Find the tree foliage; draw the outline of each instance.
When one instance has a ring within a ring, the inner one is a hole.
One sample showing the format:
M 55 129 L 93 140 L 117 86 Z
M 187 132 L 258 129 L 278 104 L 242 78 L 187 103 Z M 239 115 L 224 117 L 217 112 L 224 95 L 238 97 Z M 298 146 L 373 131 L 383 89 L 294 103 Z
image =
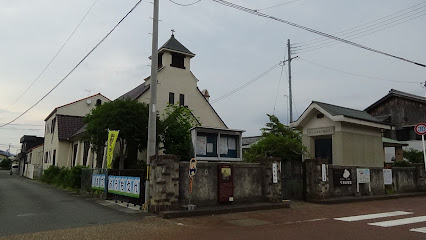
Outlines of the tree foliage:
M 411 147 L 408 151 L 404 150 L 403 153 L 403 157 L 409 161 L 409 162 L 414 163 L 423 163 L 424 159 L 423 152 L 417 150 L 412 148 Z
M 170 105 L 165 109 L 165 113 L 163 116 L 163 120 L 161 124 L 162 125 L 161 130 L 162 130 L 160 138 L 163 145 L 164 152 L 167 154 L 173 154 L 179 156 L 181 160 L 189 160 L 191 157 L 191 141 L 190 128 L 200 125 L 198 121 L 192 113 L 191 110 L 186 107 L 178 105 Z
M 8 159 L 10 158 L 7 158 L 3 159 L 0 163 L 0 168 L 4 169 L 8 169 L 10 168 L 12 164 L 12 160 Z
M 268 157 L 278 157 L 284 160 L 301 160 L 301 154 L 306 153 L 306 147 L 302 145 L 301 137 L 301 133 L 279 122 L 278 118 L 274 115 L 269 115 L 268 113 L 269 121 L 266 125 L 266 127 L 261 129 L 262 133 L 262 139 L 257 143 L 252 145 L 250 149 L 245 152 L 244 156 L 244 160 L 250 162 L 254 162 L 258 161 L 263 158 Z
M 123 169 L 125 164 L 125 159 L 127 158 L 128 150 L 127 146 L 136 146 L 138 150 L 145 150 L 147 145 L 148 125 L 149 107 L 147 104 L 128 99 L 124 100 L 118 99 L 117 100 L 99 105 L 89 114 L 84 118 L 85 123 L 87 123 L 86 135 L 86 139 L 93 144 L 95 151 L 100 151 L 104 148 L 108 138 L 108 129 L 113 130 L 120 130 L 117 142 L 120 146 L 119 161 L 120 169 Z

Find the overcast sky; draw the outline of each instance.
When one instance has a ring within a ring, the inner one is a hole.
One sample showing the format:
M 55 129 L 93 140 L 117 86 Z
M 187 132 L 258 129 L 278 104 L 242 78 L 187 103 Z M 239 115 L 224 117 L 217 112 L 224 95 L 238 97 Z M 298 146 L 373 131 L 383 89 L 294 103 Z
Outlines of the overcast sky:
M 178 40 L 196 55 L 191 61 L 191 70 L 199 80 L 199 89 L 208 89 L 213 100 L 257 77 L 283 59 L 288 38 L 293 43 L 298 43 L 299 59 L 292 61 L 294 115 L 295 121 L 313 100 L 362 110 L 388 93 L 391 88 L 423 96 L 426 90 L 419 83 L 426 81 L 426 69 L 415 65 L 344 44 L 328 44 L 317 35 L 285 24 L 262 18 L 206 0 L 187 7 L 179 6 L 167 0 L 160 0 L 159 46 L 168 40 L 173 29 Z M 20 99 L 15 101 L 30 85 L 50 61 L 74 30 L 95 0 L 36 0 L 32 1 L 16 0 L 1 0 L 0 5 L 0 124 L 8 122 L 24 111 L 45 94 L 67 74 L 80 60 L 133 6 L 138 0 L 98 0 L 72 37 L 46 71 Z M 421 0 L 354 1 L 344 0 L 261 0 L 229 0 L 235 3 L 302 25 L 328 33 L 334 34 L 361 25 L 342 37 L 363 45 L 425 64 L 426 60 L 426 35 L 425 26 L 426 2 Z M 93 54 L 53 92 L 37 106 L 13 124 L 0 129 L 0 150 L 6 150 L 11 143 L 11 153 L 16 153 L 20 137 L 25 134 L 43 136 L 44 119 L 54 108 L 88 96 L 99 92 L 109 98 L 114 99 L 140 84 L 150 74 L 149 57 L 151 52 L 152 4 L 145 0 L 139 6 Z M 212 105 L 230 128 L 247 130 L 244 136 L 260 135 L 260 129 L 268 120 L 266 114 L 275 114 L 285 124 L 288 120 L 288 81 L 285 69 L 279 67 L 240 91 Z M 379 80 L 346 74 L 317 66 L 310 62 L 341 71 L 383 79 Z M 189 4 L 196 0 L 174 0 L 182 4 Z

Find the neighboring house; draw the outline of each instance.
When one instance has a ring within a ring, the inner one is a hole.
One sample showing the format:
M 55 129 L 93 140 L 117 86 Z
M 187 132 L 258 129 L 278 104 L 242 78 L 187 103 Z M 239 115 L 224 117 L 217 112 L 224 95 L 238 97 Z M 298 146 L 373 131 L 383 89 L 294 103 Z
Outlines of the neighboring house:
M 44 137 L 39 137 L 32 135 L 25 135 L 20 138 L 21 147 L 21 151 L 18 155 L 17 158 L 19 165 L 19 175 L 23 176 L 26 170 L 27 163 L 28 159 L 28 154 L 34 147 L 42 145 L 44 141 Z
M 78 156 L 82 156 L 81 151 L 83 148 L 84 143 L 79 141 L 73 141 L 69 138 L 72 136 L 83 127 L 84 123 L 83 120 L 84 116 L 90 113 L 93 108 L 106 102 L 111 101 L 101 94 L 101 93 L 61 106 L 54 109 L 45 119 L 45 135 L 44 146 L 43 169 L 45 169 L 52 165 L 60 167 L 72 167 L 79 164 Z
M 156 108 L 160 115 L 164 112 L 168 104 L 179 104 L 188 107 L 203 127 L 224 128 L 228 128 L 208 101 L 210 96 L 207 90 L 200 91 L 197 85 L 198 80 L 191 71 L 190 65 L 190 61 L 195 55 L 184 46 L 172 35 L 170 39 L 159 49 L 158 54 L 159 59 L 158 68 L 157 103 Z M 124 99 L 128 98 L 149 104 L 151 79 L 148 76 L 143 83 L 130 91 L 119 97 L 119 99 Z
M 334 165 L 349 166 L 384 167 L 384 157 L 382 133 L 383 129 L 391 129 L 388 125 L 383 124 L 376 118 L 367 113 L 367 112 L 319 102 L 313 101 L 296 122 L 291 123 L 291 126 L 302 129 L 302 142 L 307 148 L 309 156 L 305 156 L 305 158 L 321 158 L 328 159 L 329 163 Z
M 426 122 L 426 98 L 397 90 L 391 89 L 388 94 L 383 97 L 365 109 L 370 114 L 381 120 L 393 128 L 384 132 L 384 136 L 388 138 L 404 142 L 408 144 L 408 148 L 413 148 L 422 151 L 421 136 L 416 134 L 413 127 L 417 124 Z
M 43 168 L 42 166 L 43 156 L 43 144 L 40 144 L 40 145 L 33 147 L 27 151 L 24 175 L 26 177 L 32 179 L 41 177 Z

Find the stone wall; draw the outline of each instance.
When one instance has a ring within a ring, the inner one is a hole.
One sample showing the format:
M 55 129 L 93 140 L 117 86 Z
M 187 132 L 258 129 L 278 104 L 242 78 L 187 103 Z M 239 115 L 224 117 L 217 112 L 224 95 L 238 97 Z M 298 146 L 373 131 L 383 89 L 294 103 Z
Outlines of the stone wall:
M 175 156 L 171 155 L 160 155 L 151 157 L 150 189 L 150 197 L 149 212 L 157 212 L 165 210 L 171 210 L 180 208 L 179 207 L 179 158 Z
M 307 199 L 323 199 L 350 196 L 355 196 L 357 193 L 357 168 L 368 168 L 366 167 L 328 165 L 327 160 L 317 159 L 305 159 L 306 169 L 306 195 Z M 419 164 L 414 167 L 402 168 L 392 167 L 392 177 L 393 181 L 392 188 L 393 192 L 401 193 L 404 192 L 411 192 L 426 191 L 426 182 L 424 166 L 423 164 Z M 371 194 L 369 191 L 368 184 L 360 184 L 360 195 L 381 195 L 386 194 L 383 173 L 383 168 L 373 167 L 368 167 L 370 169 L 370 176 Z M 350 172 L 352 183 L 351 185 L 335 185 L 334 176 L 335 176 L 334 172 L 340 171 L 346 169 Z M 322 164 L 326 164 L 326 178 L 323 182 L 322 175 Z

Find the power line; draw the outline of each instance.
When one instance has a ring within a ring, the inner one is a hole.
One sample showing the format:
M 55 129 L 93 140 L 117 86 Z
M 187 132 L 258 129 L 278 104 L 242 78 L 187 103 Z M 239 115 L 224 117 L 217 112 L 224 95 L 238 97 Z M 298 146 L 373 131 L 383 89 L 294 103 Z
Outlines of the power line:
M 350 32 L 355 32 L 350 30 L 359 29 L 357 28 L 366 29 L 364 28 L 366 27 L 362 28 L 361 27 L 370 25 L 370 27 L 384 22 L 388 21 L 418 10 L 423 8 L 426 7 L 426 6 L 422 6 L 420 7 L 395 17 L 391 17 L 399 13 L 404 12 L 407 10 L 426 4 L 426 2 L 422 2 L 418 4 L 417 4 L 405 9 L 396 12 L 385 16 L 366 23 L 357 26 L 341 31 L 335 33 L 333 34 L 338 34 Z M 296 45 L 310 45 L 317 42 L 317 41 L 323 39 L 321 40 L 328 39 L 328 38 L 319 37 L 319 38 L 314 39 L 297 43 L 293 44 Z M 378 23 L 374 23 L 387 18 L 390 18 L 386 20 Z
M 41 72 L 33 81 L 30 85 L 15 101 L 12 105 L 18 101 L 34 84 L 43 74 L 51 64 L 56 58 L 65 46 L 66 45 L 77 30 L 85 19 L 98 0 L 95 0 L 94 2 L 83 17 L 78 24 L 71 34 L 67 39 L 56 53 L 54 56 Z
M 426 65 L 401 57 L 381 51 L 344 39 L 323 32 L 307 27 L 285 20 L 269 15 L 260 12 L 256 10 L 251 9 L 235 4 L 222 0 L 211 0 L 223 5 L 252 14 L 257 16 L 266 18 L 274 20 L 294 27 L 307 31 L 326 37 L 360 48 L 376 53 L 397 59 L 417 65 L 422 67 L 426 67 Z
M 292 0 L 294 1 L 283 2 L 285 3 L 277 4 L 272 6 L 259 9 L 256 10 L 258 11 L 262 11 L 264 10 L 273 8 L 284 5 L 295 2 L 300 1 L 302 0 Z
M 253 79 L 249 81 L 237 88 L 221 96 L 216 99 L 215 99 L 210 103 L 215 103 L 226 98 L 243 89 L 256 81 L 260 79 L 266 75 L 277 67 L 283 62 L 281 61 L 280 61 L 264 72 L 259 75 Z
M 336 69 L 319 64 L 303 58 L 299 57 L 300 60 L 304 61 L 317 66 L 323 68 L 337 72 L 338 72 L 350 75 L 366 78 L 383 81 L 392 82 L 405 83 L 414 84 L 418 84 L 422 82 L 401 81 L 397 80 L 392 80 L 375 77 L 359 74 L 345 71 Z
M 346 36 L 350 38 L 347 39 L 355 39 L 368 35 L 387 29 L 397 25 L 399 25 L 412 20 L 416 19 L 425 15 L 426 15 L 426 10 L 422 11 L 418 13 L 424 13 L 419 15 L 412 17 L 412 15 L 405 18 L 411 17 L 411 18 L 401 22 L 397 22 L 396 21 L 390 22 L 382 26 L 381 26 L 364 31 L 363 31 Z M 304 49 L 303 45 L 301 49 L 297 49 L 298 53 L 300 53 L 315 50 L 334 45 L 339 44 L 339 42 L 334 42 L 331 40 L 327 39 L 328 40 L 324 41 L 325 40 L 317 42 L 320 43 L 315 45 L 305 47 Z M 393 24 L 392 23 L 396 22 L 397 23 Z M 373 30 L 375 31 L 370 31 Z M 342 34 L 345 35 L 347 34 Z
M 184 7 L 189 6 L 190 6 L 200 2 L 203 0 L 198 0 L 194 2 L 187 4 L 183 4 L 176 2 L 172 0 L 168 0 L 171 2 L 177 5 L 182 6 L 186 6 Z
M 77 67 L 98 47 L 123 21 L 142 1 L 143 0 L 139 0 L 123 18 L 107 33 L 105 37 L 104 37 L 86 54 L 77 64 L 65 77 L 61 80 L 48 92 L 40 99 L 29 108 L 17 117 L 14 119 L 4 124 L 0 125 L 0 127 L 3 127 L 12 123 L 24 115 L 33 108 L 37 105 L 44 99 L 60 85 L 68 76 L 72 74 Z

